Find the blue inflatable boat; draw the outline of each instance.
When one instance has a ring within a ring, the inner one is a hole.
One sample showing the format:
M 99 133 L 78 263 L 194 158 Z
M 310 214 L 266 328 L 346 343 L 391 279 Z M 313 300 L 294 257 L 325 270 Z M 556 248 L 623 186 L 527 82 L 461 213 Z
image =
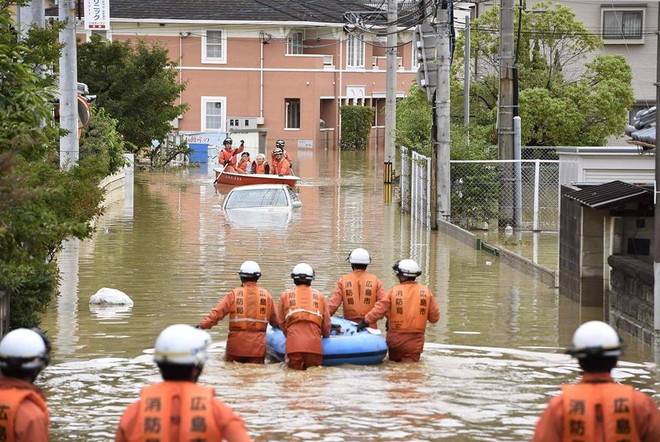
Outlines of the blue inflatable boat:
M 387 345 L 385 339 L 381 336 L 379 331 L 373 329 L 357 332 L 356 324 L 341 317 L 332 317 L 332 329 L 330 338 L 323 338 L 323 366 L 332 366 L 345 364 L 362 365 L 372 365 L 381 363 L 387 354 Z M 281 329 L 272 329 L 269 324 L 267 331 L 267 351 L 269 356 L 278 361 L 283 361 L 285 356 L 285 347 L 286 339 Z

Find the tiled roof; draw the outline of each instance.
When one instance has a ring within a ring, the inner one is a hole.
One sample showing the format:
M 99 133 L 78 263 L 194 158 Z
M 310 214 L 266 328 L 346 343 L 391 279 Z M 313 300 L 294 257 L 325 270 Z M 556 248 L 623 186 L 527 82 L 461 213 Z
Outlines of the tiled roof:
M 110 0 L 110 19 L 143 19 L 213 21 L 241 21 L 264 22 L 280 21 L 289 22 L 294 21 L 328 23 L 344 23 L 344 12 L 374 10 L 367 5 L 368 1 L 354 0 L 189 0 L 185 1 L 177 0 Z M 51 8 L 47 15 L 57 15 L 57 8 Z
M 565 193 L 565 197 L 577 201 L 583 205 L 593 208 L 601 208 L 612 205 L 621 203 L 633 198 L 644 196 L 652 197 L 652 191 L 643 187 L 619 181 L 611 182 Z
M 656 119 L 656 107 L 652 107 L 652 108 L 641 111 L 636 114 L 634 120 L 634 125 L 626 125 L 626 132 L 632 139 L 629 143 L 638 144 L 647 147 L 655 147 L 656 139 L 656 129 L 655 125 Z

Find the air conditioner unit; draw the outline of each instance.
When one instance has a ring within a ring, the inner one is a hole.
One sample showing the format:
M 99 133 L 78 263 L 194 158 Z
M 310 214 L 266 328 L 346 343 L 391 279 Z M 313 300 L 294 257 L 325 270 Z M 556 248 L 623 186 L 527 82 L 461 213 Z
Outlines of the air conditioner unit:
M 228 117 L 227 122 L 227 126 L 230 132 L 234 132 L 249 129 L 257 129 L 259 117 Z

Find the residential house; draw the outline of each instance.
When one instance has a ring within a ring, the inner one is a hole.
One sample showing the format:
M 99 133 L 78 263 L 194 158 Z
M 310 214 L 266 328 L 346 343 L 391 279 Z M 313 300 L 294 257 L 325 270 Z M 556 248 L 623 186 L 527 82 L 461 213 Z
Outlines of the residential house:
M 316 1 L 304 0 L 265 1 L 239 0 L 173 2 L 169 0 L 111 0 L 110 5 L 110 30 L 103 33 L 111 40 L 133 40 L 138 38 L 164 46 L 178 66 L 180 82 L 187 85 L 180 99 L 191 107 L 174 124 L 181 131 L 187 133 L 218 131 L 254 135 L 261 152 L 272 147 L 277 139 L 282 139 L 290 146 L 310 147 L 335 146 L 338 142 L 339 106 L 347 104 L 375 107 L 373 127 L 383 128 L 386 90 L 386 37 L 360 31 L 344 18 L 346 13 L 370 12 L 383 15 L 381 10 L 357 0 Z M 412 33 L 404 28 L 399 35 L 396 93 L 399 98 L 406 95 L 415 79 L 416 66 L 411 45 Z

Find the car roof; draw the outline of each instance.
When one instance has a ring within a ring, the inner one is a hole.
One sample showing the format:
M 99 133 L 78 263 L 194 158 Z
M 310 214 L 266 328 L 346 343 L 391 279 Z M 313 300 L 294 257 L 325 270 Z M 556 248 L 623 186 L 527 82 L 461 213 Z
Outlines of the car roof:
M 257 189 L 285 189 L 291 187 L 286 184 L 254 184 L 252 185 L 246 185 L 235 187 L 229 192 L 243 190 L 247 191 Z

